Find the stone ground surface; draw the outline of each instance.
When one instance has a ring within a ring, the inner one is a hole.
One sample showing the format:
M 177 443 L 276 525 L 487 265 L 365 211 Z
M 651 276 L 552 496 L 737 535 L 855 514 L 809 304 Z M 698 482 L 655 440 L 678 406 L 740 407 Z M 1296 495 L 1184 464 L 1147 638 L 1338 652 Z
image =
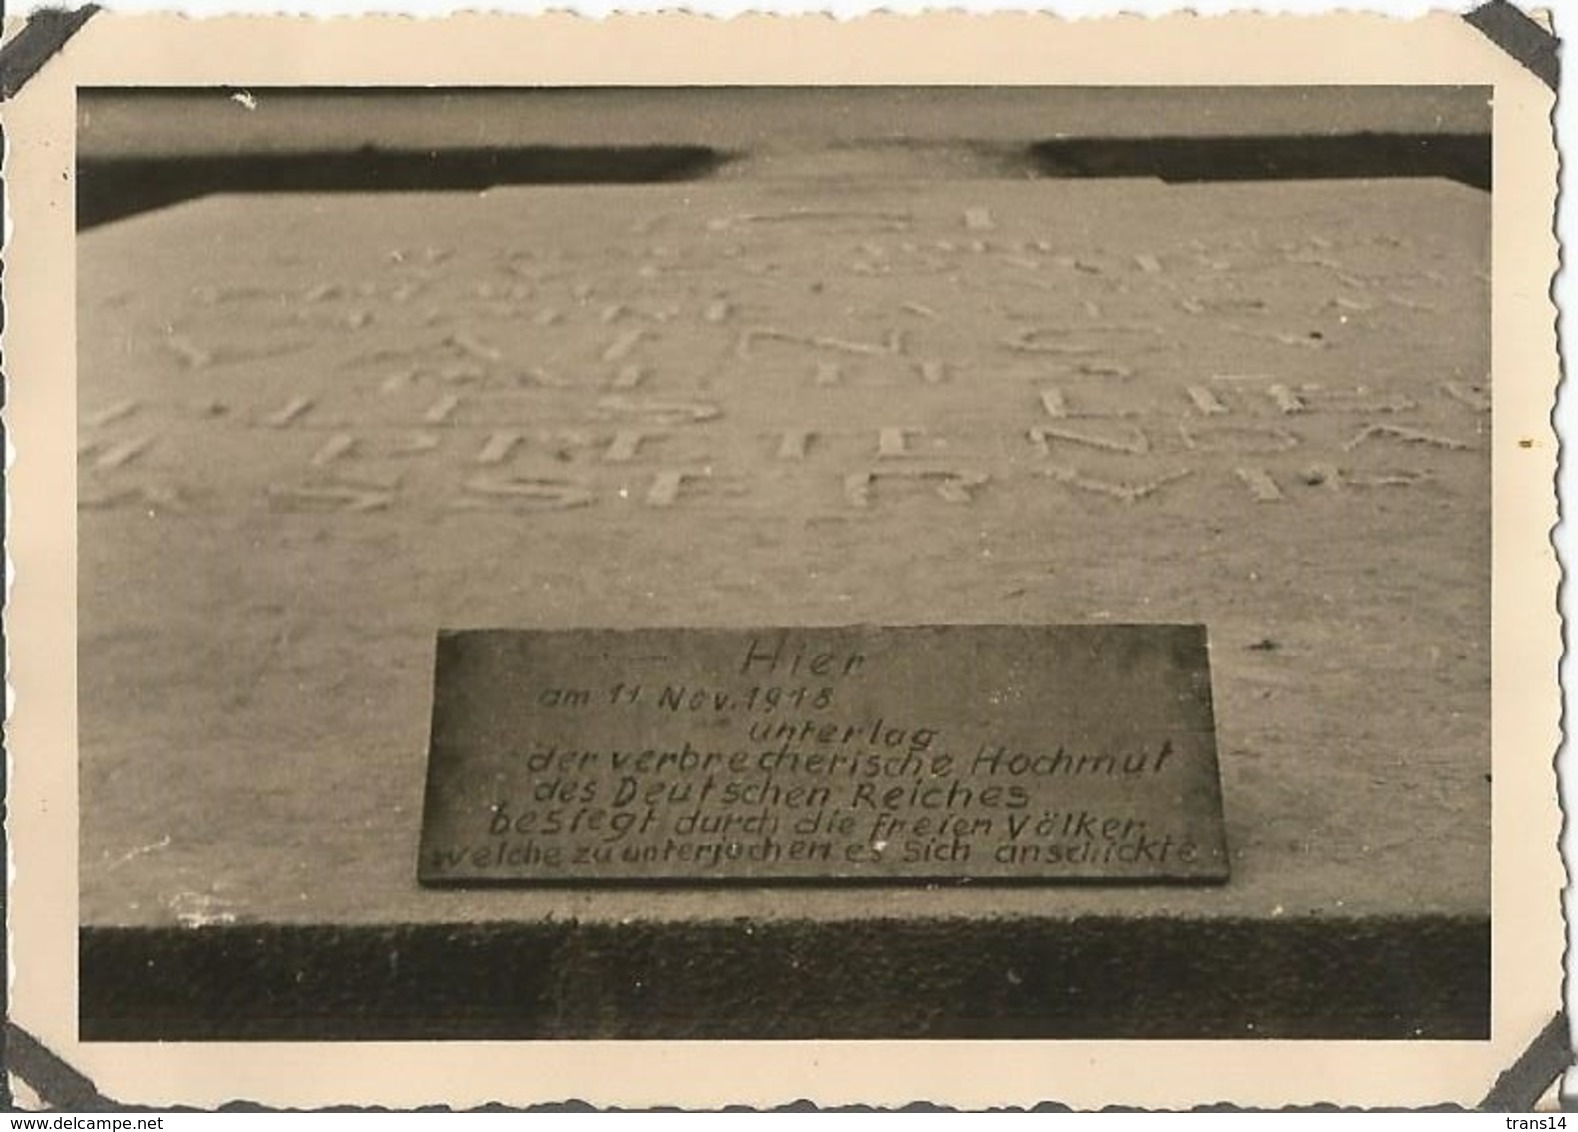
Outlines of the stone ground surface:
M 1442 180 L 1171 186 L 1148 181 L 1028 182 L 969 177 L 889 152 L 842 150 L 719 181 L 632 187 L 517 188 L 474 194 L 212 197 L 86 232 L 79 247 L 81 920 L 87 925 L 913 915 L 1357 916 L 1422 912 L 1489 914 L 1489 196 Z M 1233 879 L 1225 887 L 423 891 L 415 871 L 436 632 L 439 628 L 1199 621 L 1209 626 Z

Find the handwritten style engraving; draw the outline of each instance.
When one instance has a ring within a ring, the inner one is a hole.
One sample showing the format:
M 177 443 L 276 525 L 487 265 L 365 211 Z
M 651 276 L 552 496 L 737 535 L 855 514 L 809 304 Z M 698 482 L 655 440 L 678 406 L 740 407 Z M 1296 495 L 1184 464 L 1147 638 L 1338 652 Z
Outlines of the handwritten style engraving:
M 975 626 L 957 627 L 511 632 L 463 632 L 440 636 L 432 743 L 419 875 L 424 884 L 773 880 L 1224 880 L 1227 867 L 1204 632 L 1199 626 Z

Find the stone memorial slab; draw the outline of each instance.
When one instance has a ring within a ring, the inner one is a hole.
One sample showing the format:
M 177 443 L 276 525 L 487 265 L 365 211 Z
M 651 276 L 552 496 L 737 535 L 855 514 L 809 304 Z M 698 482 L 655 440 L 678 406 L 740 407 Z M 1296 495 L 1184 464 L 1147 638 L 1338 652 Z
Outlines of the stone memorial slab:
M 1224 881 L 1228 875 L 1206 633 L 1199 625 L 1060 625 L 441 632 L 418 878 L 425 884 L 788 881 Z

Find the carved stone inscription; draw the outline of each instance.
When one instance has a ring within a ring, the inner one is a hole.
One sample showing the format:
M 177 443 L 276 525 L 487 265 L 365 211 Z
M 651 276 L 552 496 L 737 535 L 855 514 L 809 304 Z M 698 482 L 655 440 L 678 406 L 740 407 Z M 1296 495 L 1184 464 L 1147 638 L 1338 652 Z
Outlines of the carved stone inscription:
M 826 880 L 925 881 L 1226 880 L 1227 868 L 1205 628 L 1185 625 L 1095 625 L 515 631 L 441 633 L 419 876 L 425 884 Z

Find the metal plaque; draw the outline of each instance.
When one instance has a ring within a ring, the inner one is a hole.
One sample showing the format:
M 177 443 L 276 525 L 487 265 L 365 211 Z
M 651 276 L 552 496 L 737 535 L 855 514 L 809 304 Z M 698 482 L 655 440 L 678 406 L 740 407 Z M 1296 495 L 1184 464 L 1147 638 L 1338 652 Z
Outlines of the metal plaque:
M 425 884 L 776 881 L 1224 881 L 1228 874 L 1205 628 L 1197 625 L 1055 625 L 449 632 L 438 638 L 435 701 L 418 878 Z

